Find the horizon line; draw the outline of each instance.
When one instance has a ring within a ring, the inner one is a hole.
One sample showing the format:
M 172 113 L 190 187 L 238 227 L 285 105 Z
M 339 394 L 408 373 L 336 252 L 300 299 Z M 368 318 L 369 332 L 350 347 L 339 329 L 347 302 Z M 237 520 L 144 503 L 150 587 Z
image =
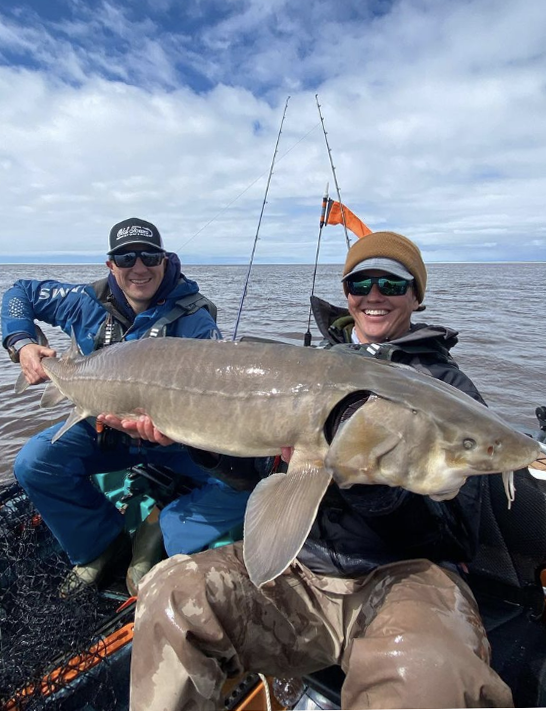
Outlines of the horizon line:
M 20 261 L 4 262 L 0 261 L 0 266 L 101 266 L 106 267 L 105 262 L 88 262 L 84 261 L 74 262 L 64 262 L 34 261 L 28 262 Z M 546 264 L 546 260 L 457 260 L 453 261 L 425 261 L 426 265 L 443 264 Z M 181 266 L 248 266 L 248 262 L 227 263 L 219 262 L 193 262 L 183 262 Z M 304 262 L 264 262 L 262 263 L 254 264 L 255 267 L 266 266 L 315 266 L 314 263 Z M 318 263 L 318 266 L 338 266 L 344 263 L 344 261 L 336 262 Z

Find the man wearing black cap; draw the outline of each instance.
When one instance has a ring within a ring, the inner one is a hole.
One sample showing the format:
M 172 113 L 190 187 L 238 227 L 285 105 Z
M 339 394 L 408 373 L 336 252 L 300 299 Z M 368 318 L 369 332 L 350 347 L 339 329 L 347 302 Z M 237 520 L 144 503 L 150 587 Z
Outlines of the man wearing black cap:
M 216 307 L 199 293 L 197 284 L 182 275 L 178 255 L 165 251 L 162 238 L 156 226 L 139 218 L 129 218 L 113 226 L 109 234 L 108 277 L 92 284 L 65 284 L 54 281 L 19 280 L 4 295 L 2 310 L 3 343 L 13 361 L 19 363 L 27 381 L 34 385 L 48 379 L 41 365 L 42 358 L 55 355 L 55 351 L 39 341 L 35 320 L 58 326 L 69 335 L 73 332 L 83 355 L 122 340 L 128 341 L 148 337 L 221 338 L 214 317 Z M 101 448 L 94 424 L 85 420 L 73 427 L 55 443 L 50 441 L 62 424 L 56 424 L 28 440 L 15 461 L 14 474 L 75 566 L 65 591 L 81 584 L 98 583 L 115 560 L 127 552 L 128 541 L 121 512 L 90 482 L 90 476 L 101 472 L 122 470 L 140 463 L 149 463 L 167 466 L 192 478 L 199 488 L 192 491 L 186 511 L 184 496 L 177 503 L 176 515 L 184 520 L 184 538 L 176 543 L 180 552 L 198 551 L 242 521 L 248 492 L 235 490 L 210 476 L 192 460 L 185 448 L 167 440 L 158 447 L 145 442 L 136 447 L 136 441 L 121 435 L 114 437 L 107 450 Z M 139 575 L 147 571 L 141 565 Z
M 148 222 L 131 218 L 115 225 L 110 231 L 109 240 L 109 258 L 107 265 L 114 276 L 117 284 L 136 314 L 146 309 L 161 285 L 169 262 L 165 258 L 165 253 L 161 236 L 156 227 Z M 136 259 L 136 253 L 141 249 L 139 259 Z

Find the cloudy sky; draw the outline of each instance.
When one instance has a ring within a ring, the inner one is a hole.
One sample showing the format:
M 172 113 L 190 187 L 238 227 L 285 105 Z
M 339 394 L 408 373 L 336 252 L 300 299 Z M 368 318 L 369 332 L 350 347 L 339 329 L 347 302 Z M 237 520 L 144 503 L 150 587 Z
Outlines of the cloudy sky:
M 187 263 L 247 263 L 252 250 L 284 109 L 286 113 L 259 233 L 255 263 L 314 261 L 321 200 L 327 181 L 336 193 L 315 97 L 319 97 L 343 202 L 374 230 L 389 229 L 411 236 L 422 248 L 426 261 L 546 261 L 546 3 L 542 0 L 142 0 L 34 0 L 19 2 L 5 1 L 0 10 L 0 262 L 102 260 L 110 226 L 128 216 L 138 216 L 156 223 L 169 247 Z M 321 262 L 343 262 L 346 247 L 342 227 L 328 226 L 322 232 Z

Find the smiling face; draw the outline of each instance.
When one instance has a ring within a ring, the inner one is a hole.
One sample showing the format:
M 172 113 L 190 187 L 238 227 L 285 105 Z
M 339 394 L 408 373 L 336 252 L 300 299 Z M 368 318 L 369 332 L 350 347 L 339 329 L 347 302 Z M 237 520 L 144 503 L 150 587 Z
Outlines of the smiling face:
M 418 308 L 419 304 L 412 286 L 407 289 L 406 293 L 400 296 L 385 296 L 380 293 L 377 284 L 373 284 L 371 291 L 367 296 L 355 296 L 348 293 L 348 309 L 355 322 L 356 335 L 361 343 L 379 343 L 400 337 L 409 330 L 412 313 Z M 376 270 L 367 270 L 361 273 L 370 276 L 388 276 L 387 272 Z
M 166 268 L 166 259 L 157 267 L 148 267 L 143 264 L 140 258 L 137 258 L 135 265 L 129 268 L 119 268 L 109 259 L 106 264 L 114 276 L 118 285 L 122 290 L 129 304 L 137 314 L 146 310 L 151 300 L 161 284 Z M 128 252 L 136 250 L 150 250 L 150 245 L 135 243 L 128 246 L 119 252 Z

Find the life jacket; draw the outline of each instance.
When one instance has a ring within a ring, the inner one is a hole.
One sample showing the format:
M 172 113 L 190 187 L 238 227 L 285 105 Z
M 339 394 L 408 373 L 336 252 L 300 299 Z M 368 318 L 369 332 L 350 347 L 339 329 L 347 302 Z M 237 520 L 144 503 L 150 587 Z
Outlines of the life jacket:
M 118 309 L 108 284 L 106 277 L 91 284 L 97 298 L 107 312 L 105 319 L 99 328 L 94 340 L 94 350 L 122 341 L 126 331 L 131 325 L 131 321 Z M 144 333 L 142 337 L 162 337 L 166 335 L 168 325 L 182 317 L 195 313 L 201 308 L 205 308 L 216 322 L 217 316 L 217 308 L 215 304 L 200 293 L 196 292 L 185 296 L 177 300 L 171 310 L 162 316 Z

